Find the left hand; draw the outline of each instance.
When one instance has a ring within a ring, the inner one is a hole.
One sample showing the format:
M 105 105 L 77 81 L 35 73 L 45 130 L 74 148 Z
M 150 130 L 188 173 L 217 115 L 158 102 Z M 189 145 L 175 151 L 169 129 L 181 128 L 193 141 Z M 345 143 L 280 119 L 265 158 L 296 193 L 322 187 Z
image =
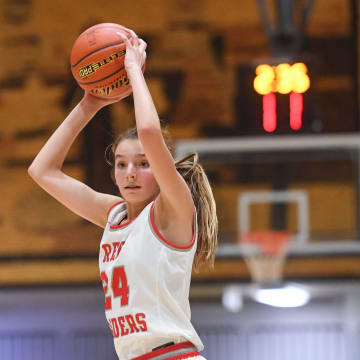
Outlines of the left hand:
M 87 108 L 95 110 L 96 112 L 102 108 L 108 105 L 118 102 L 123 99 L 130 95 L 132 93 L 132 89 L 130 86 L 127 90 L 118 96 L 109 98 L 100 98 L 93 95 L 88 92 L 84 92 L 84 95 L 82 100 L 82 104 L 86 106 Z
M 131 39 L 129 39 L 123 34 L 117 31 L 117 35 L 126 43 L 126 51 L 124 63 L 125 67 L 127 71 L 138 68 L 141 69 L 145 63 L 146 57 L 146 50 L 145 52 L 147 46 L 146 42 L 138 37 L 135 32 L 129 29 L 125 29 L 131 34 Z

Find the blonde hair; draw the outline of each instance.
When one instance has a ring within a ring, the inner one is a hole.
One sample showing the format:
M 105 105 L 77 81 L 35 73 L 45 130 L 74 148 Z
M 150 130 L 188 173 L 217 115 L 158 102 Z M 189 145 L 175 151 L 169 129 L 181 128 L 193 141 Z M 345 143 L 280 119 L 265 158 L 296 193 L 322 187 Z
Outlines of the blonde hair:
M 217 244 L 218 222 L 216 212 L 216 205 L 211 187 L 206 174 L 203 168 L 198 161 L 198 156 L 195 152 L 175 162 L 176 169 L 185 180 L 190 190 L 197 212 L 198 234 L 197 248 L 194 259 L 193 267 L 196 272 L 204 265 L 213 268 L 215 259 L 215 253 Z M 125 133 L 120 135 L 107 149 L 105 154 L 106 162 L 112 166 L 111 172 L 111 176 L 114 181 L 114 159 L 116 148 L 121 141 L 128 139 L 138 139 L 137 128 L 132 128 Z M 173 145 L 167 128 L 163 127 L 162 131 L 165 142 L 171 153 L 173 153 Z
M 215 256 L 215 252 L 217 244 L 218 222 L 216 212 L 216 205 L 210 184 L 203 168 L 198 161 L 198 154 L 193 153 L 175 162 L 175 164 L 178 171 L 182 176 L 190 189 L 197 213 L 198 231 L 198 242 L 193 267 L 196 272 L 201 266 L 206 265 L 212 268 L 214 267 Z

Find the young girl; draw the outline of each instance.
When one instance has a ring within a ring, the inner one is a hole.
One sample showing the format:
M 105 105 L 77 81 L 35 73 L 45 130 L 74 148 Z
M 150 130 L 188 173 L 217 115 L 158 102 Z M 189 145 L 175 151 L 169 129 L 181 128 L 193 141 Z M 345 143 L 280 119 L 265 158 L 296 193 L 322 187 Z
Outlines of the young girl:
M 204 347 L 190 322 L 189 291 L 192 267 L 196 269 L 203 264 L 213 264 L 217 235 L 217 222 L 215 204 L 205 173 L 198 163 L 196 154 L 175 162 L 166 144 L 156 110 L 141 70 L 146 58 L 146 43 L 129 30 L 133 43 L 119 33 L 119 37 L 126 42 L 125 67 L 132 87 L 127 94 L 115 99 L 99 99 L 87 93 L 49 139 L 30 166 L 29 173 L 36 182 L 55 198 L 71 210 L 91 222 L 105 229 L 100 246 L 99 262 L 100 272 L 105 294 L 105 314 L 114 338 L 115 349 L 120 360 L 171 359 L 205 359 L 198 354 Z M 128 96 L 132 89 L 134 99 L 136 128 L 119 137 L 112 146 L 112 176 L 122 197 L 97 192 L 80 182 L 64 174 L 61 170 L 66 155 L 75 138 L 100 108 Z

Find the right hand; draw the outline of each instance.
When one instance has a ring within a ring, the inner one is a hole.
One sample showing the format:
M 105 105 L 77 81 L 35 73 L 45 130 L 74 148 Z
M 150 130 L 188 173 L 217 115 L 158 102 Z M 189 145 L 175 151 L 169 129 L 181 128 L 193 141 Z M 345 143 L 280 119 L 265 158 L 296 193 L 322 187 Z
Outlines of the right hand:
M 126 44 L 126 51 L 124 63 L 127 72 L 133 68 L 137 68 L 142 69 L 145 63 L 147 55 L 146 54 L 146 49 L 147 45 L 145 41 L 139 38 L 134 31 L 130 29 L 125 29 L 130 33 L 131 37 L 130 39 L 123 34 L 124 33 L 117 32 L 117 34 Z

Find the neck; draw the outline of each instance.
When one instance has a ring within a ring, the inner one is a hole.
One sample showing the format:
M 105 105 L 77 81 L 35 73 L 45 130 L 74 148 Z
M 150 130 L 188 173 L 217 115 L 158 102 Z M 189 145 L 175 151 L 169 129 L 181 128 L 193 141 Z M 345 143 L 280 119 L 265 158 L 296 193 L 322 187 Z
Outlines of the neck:
M 127 217 L 128 219 L 132 219 L 140 214 L 143 209 L 148 205 L 148 202 L 142 203 L 133 203 L 127 202 Z
M 132 202 L 126 201 L 127 209 L 127 215 L 128 219 L 131 219 L 139 215 L 144 208 L 151 202 L 156 199 L 156 198 L 159 194 L 158 193 L 154 195 L 149 199 L 143 202 Z

